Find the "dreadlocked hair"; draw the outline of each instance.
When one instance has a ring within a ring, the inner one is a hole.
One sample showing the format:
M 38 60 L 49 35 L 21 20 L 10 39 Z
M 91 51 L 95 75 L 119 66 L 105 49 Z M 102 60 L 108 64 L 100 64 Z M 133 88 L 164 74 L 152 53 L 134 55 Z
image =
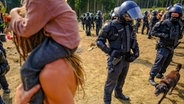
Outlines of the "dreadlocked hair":
M 25 61 L 29 53 L 43 41 L 46 37 L 44 34 L 44 30 L 42 28 L 39 32 L 28 38 L 18 36 L 17 34 L 13 33 L 13 41 L 20 56 L 20 65 L 21 63 L 21 59 L 23 59 Z M 20 11 L 19 14 L 20 16 L 25 17 L 26 11 L 24 6 L 22 6 Z
M 14 32 L 13 37 L 13 41 L 20 56 L 20 58 L 24 60 L 25 61 L 29 53 L 43 41 L 46 37 L 43 32 L 43 30 L 40 30 L 39 32 L 32 36 L 28 38 L 22 37 L 17 36 Z

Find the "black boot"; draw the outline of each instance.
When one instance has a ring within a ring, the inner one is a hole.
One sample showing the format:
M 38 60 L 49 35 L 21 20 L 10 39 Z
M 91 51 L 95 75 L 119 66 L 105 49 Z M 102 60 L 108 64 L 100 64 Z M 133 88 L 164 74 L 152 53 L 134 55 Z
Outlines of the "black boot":
M 156 78 L 157 78 L 161 79 L 163 76 L 163 74 L 161 73 L 157 73 Z
M 122 100 L 129 100 L 130 98 L 129 97 L 124 95 L 125 94 L 119 93 L 117 94 L 115 91 L 115 98 Z
M 152 86 L 156 86 L 157 84 L 154 80 L 155 75 L 154 77 L 154 75 L 150 75 L 149 80 L 149 81 Z
M 104 102 L 104 104 L 111 104 L 111 102 Z

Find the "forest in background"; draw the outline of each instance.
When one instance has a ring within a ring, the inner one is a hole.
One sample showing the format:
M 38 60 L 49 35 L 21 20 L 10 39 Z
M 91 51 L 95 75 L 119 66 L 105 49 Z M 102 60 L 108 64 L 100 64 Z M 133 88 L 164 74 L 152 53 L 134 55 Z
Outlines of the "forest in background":
M 96 13 L 97 10 L 100 10 L 105 14 L 109 13 L 114 7 L 120 6 L 122 2 L 126 1 L 128 0 L 67 0 L 68 4 L 72 7 L 72 9 L 76 11 L 77 15 L 79 16 L 83 13 L 87 12 Z M 178 3 L 184 4 L 184 0 L 132 0 L 134 1 L 142 8 L 150 8 L 154 9 L 160 7 L 167 7 L 173 4 Z M 0 0 L 6 8 L 8 13 L 12 8 L 21 6 L 21 4 L 22 0 Z

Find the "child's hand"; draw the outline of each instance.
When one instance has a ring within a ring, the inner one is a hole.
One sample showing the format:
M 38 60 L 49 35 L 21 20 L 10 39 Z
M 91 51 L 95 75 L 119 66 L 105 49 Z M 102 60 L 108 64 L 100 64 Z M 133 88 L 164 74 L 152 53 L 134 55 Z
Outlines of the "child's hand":
M 12 13 L 19 13 L 20 12 L 22 8 L 18 7 L 17 8 L 13 8 L 10 12 L 10 16 Z
M 13 8 L 10 12 L 10 17 L 13 21 L 14 18 L 20 17 L 20 15 L 19 14 L 22 9 L 23 8 Z

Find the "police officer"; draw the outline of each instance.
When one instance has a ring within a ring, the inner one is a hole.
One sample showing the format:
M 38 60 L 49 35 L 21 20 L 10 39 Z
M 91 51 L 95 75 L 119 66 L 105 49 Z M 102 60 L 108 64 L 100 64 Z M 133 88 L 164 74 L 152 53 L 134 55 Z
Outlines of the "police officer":
M 148 34 L 149 28 L 149 24 L 148 15 L 148 11 L 146 11 L 145 10 L 143 19 L 142 32 L 140 33 L 144 34 L 144 30 L 146 26 L 147 29 L 146 34 Z
M 84 31 L 85 29 L 84 30 L 85 25 L 85 21 L 84 19 L 85 17 L 85 12 L 80 18 L 82 25 Z
M 92 13 L 90 13 L 91 25 L 93 28 L 93 30 L 95 26 L 94 23 L 94 14 Z
M 102 27 L 102 23 L 103 19 L 102 14 L 100 10 L 97 11 L 97 16 L 95 17 L 96 27 L 96 35 L 98 36 L 100 28 Z
M 153 27 L 159 20 L 157 17 L 158 12 L 159 11 L 155 10 L 152 12 L 152 16 L 150 20 L 150 26 L 149 27 L 150 31 L 151 31 Z M 148 35 L 148 39 L 151 39 L 151 35 L 149 31 Z
M 111 104 L 111 99 L 112 91 L 114 90 L 115 97 L 121 100 L 129 100 L 129 97 L 124 95 L 122 90 L 125 80 L 129 67 L 129 63 L 134 61 L 139 55 L 139 49 L 136 37 L 136 35 L 133 30 L 133 24 L 132 26 L 133 19 L 137 18 L 141 18 L 143 17 L 140 9 L 138 5 L 133 1 L 124 1 L 119 8 L 118 13 L 118 18 L 106 23 L 102 29 L 101 33 L 97 39 L 97 45 L 101 50 L 107 54 L 108 54 L 108 63 L 107 61 L 108 67 L 108 73 L 106 82 L 104 88 L 104 103 L 107 104 Z M 108 40 L 108 45 L 106 44 L 106 40 Z
M 0 83 L 4 91 L 4 93 L 10 93 L 10 90 L 9 90 L 7 81 L 5 75 L 9 70 L 10 68 L 8 63 L 6 59 L 6 54 L 5 56 L 6 53 L 2 45 L 2 43 L 0 40 Z M 0 104 L 5 104 L 5 103 L 1 96 L 0 97 Z
M 0 86 L 2 86 L 2 88 L 4 91 L 4 93 L 8 93 L 6 94 L 10 93 L 9 85 L 6 79 L 6 77 L 4 73 L 2 75 L 1 73 L 5 71 L 7 73 L 8 70 L 9 72 L 9 65 L 6 58 L 6 52 L 3 46 L 3 44 L 0 40 Z
M 86 35 L 89 36 L 91 35 L 91 19 L 90 14 L 91 13 L 87 12 L 85 18 L 84 19 L 86 27 Z
M 173 6 L 169 11 L 170 18 L 163 21 L 159 22 L 156 24 L 151 32 L 152 35 L 158 37 L 160 37 L 159 38 L 157 46 L 157 53 L 156 57 L 155 62 L 152 67 L 150 73 L 149 81 L 154 87 L 156 84 L 154 80 L 154 77 L 161 78 L 165 72 L 172 59 L 174 51 L 174 49 L 177 45 L 178 44 L 178 40 L 182 38 L 181 24 L 179 22 L 182 16 L 182 10 L 180 7 L 176 6 Z
M 138 30 L 141 24 L 141 20 L 142 19 L 138 18 L 137 17 L 135 27 L 137 34 L 138 32 Z

